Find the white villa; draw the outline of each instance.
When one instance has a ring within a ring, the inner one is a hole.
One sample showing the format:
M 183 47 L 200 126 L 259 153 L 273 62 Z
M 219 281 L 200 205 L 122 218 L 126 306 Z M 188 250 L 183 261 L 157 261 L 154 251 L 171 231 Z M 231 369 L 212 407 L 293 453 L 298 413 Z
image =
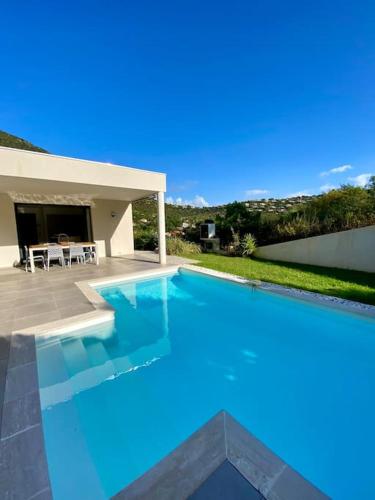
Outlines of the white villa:
M 22 258 L 24 246 L 52 242 L 58 234 L 65 233 L 74 241 L 93 241 L 96 245 L 98 257 L 109 257 L 132 254 L 134 252 L 132 210 L 132 201 L 152 195 L 157 195 L 158 203 L 159 259 L 161 264 L 166 264 L 164 195 L 166 188 L 166 174 L 103 163 L 22 150 L 0 147 L 0 267 L 9 267 L 18 264 Z

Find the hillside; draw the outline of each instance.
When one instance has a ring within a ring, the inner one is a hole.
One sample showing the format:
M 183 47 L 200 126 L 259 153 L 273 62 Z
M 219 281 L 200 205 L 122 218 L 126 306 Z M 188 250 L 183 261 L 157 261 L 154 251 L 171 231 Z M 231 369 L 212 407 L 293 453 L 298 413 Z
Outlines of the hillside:
M 254 212 L 281 213 L 286 212 L 290 210 L 297 205 L 299 206 L 307 203 L 311 201 L 318 196 L 307 196 L 303 195 L 305 196 L 301 196 L 278 199 L 272 198 L 267 199 L 244 201 L 245 205 L 249 211 Z
M 211 207 L 199 208 L 187 206 L 182 206 L 167 204 L 165 205 L 166 213 L 166 218 L 167 232 L 181 226 L 188 224 L 190 226 L 207 219 L 213 219 L 218 215 L 223 215 L 225 211 L 225 206 L 217 207 Z M 152 198 L 147 198 L 133 202 L 133 218 L 136 226 L 152 226 L 156 227 L 157 215 L 157 211 L 156 200 Z
M 8 133 L 0 130 L 0 146 L 12 148 L 21 149 L 39 152 L 48 153 L 45 149 L 38 147 L 27 141 L 23 139 Z
M 166 204 L 166 221 L 167 231 L 173 231 L 179 228 L 186 228 L 193 227 L 197 224 L 207 219 L 215 219 L 218 216 L 224 217 L 227 205 L 216 206 L 200 208 L 189 206 L 183 206 Z M 260 212 L 272 214 L 281 214 L 290 210 L 294 207 L 311 201 L 314 197 L 308 196 L 280 199 L 272 199 L 251 200 L 243 202 L 249 212 Z M 148 198 L 134 202 L 133 209 L 133 216 L 136 229 L 142 230 L 149 228 L 155 229 L 157 222 L 156 200 Z M 0 146 L 27 150 L 39 152 L 48 153 L 45 149 L 34 145 L 28 141 L 8 133 L 4 131 L 0 131 Z
M 199 208 L 190 206 L 183 206 L 166 204 L 166 210 L 167 232 L 182 227 L 193 227 L 197 224 L 207 219 L 211 219 L 215 220 L 218 215 L 224 217 L 227 205 L 223 205 Z M 295 207 L 305 204 L 317 197 L 315 196 L 303 196 L 281 199 L 273 199 L 251 200 L 242 202 L 249 212 L 260 212 L 277 215 L 288 212 Z M 136 201 L 133 205 L 133 212 L 134 222 L 136 227 L 156 227 L 157 212 L 155 199 L 150 198 Z

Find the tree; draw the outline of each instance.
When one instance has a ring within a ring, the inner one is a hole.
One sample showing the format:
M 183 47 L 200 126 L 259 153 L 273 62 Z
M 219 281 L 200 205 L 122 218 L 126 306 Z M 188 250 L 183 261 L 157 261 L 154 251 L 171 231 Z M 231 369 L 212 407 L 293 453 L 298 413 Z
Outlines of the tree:
M 375 204 L 375 175 L 373 176 L 371 176 L 367 185 L 368 186 L 366 186 L 372 199 L 374 204 Z M 374 210 L 375 210 L 375 205 L 373 206 Z

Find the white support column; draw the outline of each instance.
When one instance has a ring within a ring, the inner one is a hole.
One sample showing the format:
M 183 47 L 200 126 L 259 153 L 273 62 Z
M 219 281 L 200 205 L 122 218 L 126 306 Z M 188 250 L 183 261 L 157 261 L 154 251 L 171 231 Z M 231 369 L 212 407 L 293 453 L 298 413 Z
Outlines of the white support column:
M 159 257 L 159 261 L 161 265 L 166 265 L 166 247 L 165 224 L 165 209 L 164 196 L 164 192 L 158 192 L 158 235 Z

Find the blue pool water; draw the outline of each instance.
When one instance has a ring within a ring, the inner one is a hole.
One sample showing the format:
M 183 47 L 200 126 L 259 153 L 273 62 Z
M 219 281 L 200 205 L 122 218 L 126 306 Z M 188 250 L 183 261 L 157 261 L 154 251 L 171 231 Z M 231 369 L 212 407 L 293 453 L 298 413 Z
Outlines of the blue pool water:
M 103 288 L 99 292 L 116 310 L 115 324 L 101 325 L 68 335 L 37 338 L 37 353 L 44 431 L 50 475 L 55 499 L 99 499 L 108 498 L 145 472 L 221 409 L 227 410 L 249 430 L 302 474 L 335 499 L 374 498 L 375 486 L 374 462 L 375 436 L 375 324 L 373 320 L 321 307 L 195 273 L 183 271 L 175 275 Z

